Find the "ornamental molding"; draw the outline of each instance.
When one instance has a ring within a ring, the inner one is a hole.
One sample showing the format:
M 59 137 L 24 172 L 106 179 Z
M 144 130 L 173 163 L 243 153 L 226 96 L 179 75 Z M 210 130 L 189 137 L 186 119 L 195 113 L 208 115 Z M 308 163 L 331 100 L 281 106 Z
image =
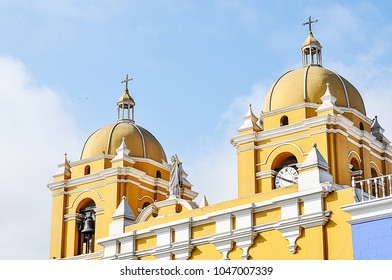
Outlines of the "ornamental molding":
M 288 135 L 295 133 L 306 131 L 308 131 L 312 128 L 318 126 L 324 125 L 328 123 L 328 120 L 330 115 L 322 115 L 316 117 L 305 119 L 303 121 L 276 128 L 268 129 L 270 130 L 265 130 L 257 134 L 256 142 L 260 142 L 261 141 L 266 140 L 277 137 Z
M 256 180 L 259 180 L 267 178 L 275 177 L 277 173 L 275 170 L 266 170 L 264 171 L 256 172 Z M 259 165 L 261 164 L 256 164 Z
M 152 204 L 154 201 L 154 199 L 152 197 L 145 195 L 137 199 L 140 201 L 146 198 L 151 200 Z
M 119 168 L 117 167 L 113 167 L 111 168 L 105 169 L 96 173 L 91 174 L 82 176 L 77 178 L 73 178 L 56 182 L 48 184 L 48 188 L 52 191 L 62 187 L 67 188 L 76 186 L 90 183 L 105 179 L 108 177 L 114 176 L 118 174 L 119 172 Z
M 75 160 L 77 161 L 70 162 L 71 167 L 72 167 L 80 165 L 84 165 L 88 163 L 94 162 L 99 160 L 106 159 L 112 160 L 115 156 L 114 155 L 102 154 L 100 155 L 94 156 L 90 158 L 79 160 Z
M 267 112 L 261 114 L 261 118 L 267 117 L 271 116 L 288 112 L 291 112 L 289 111 L 305 108 L 312 108 L 317 109 L 319 106 L 319 104 L 307 102 L 303 102 L 303 103 L 296 104 L 288 107 L 282 108 L 281 108 Z
M 362 160 L 361 157 L 356 151 L 352 150 L 348 153 L 347 157 L 350 158 L 351 154 L 355 154 L 356 155 L 356 159 L 358 159 L 360 164 L 361 162 L 362 164 Z
M 76 178 L 54 182 L 47 185 L 48 188 L 52 191 L 63 188 L 67 189 L 68 188 L 90 183 L 106 179 L 113 176 L 122 175 L 126 176 L 127 175 L 134 177 L 140 180 L 142 182 L 154 186 L 158 185 L 167 189 L 168 185 L 167 181 L 160 178 L 160 180 L 155 180 L 158 179 L 148 175 L 144 172 L 132 167 L 112 167 L 92 174 L 86 175 Z M 129 181 L 136 184 L 140 184 L 140 183 L 133 181 Z M 108 184 L 110 183 L 108 181 L 101 186 Z
M 230 142 L 231 142 L 232 145 L 238 149 L 240 145 L 256 141 L 256 138 L 258 133 L 256 132 L 251 132 L 244 134 L 240 134 L 232 138 Z
M 91 190 L 100 188 L 110 184 L 115 183 L 118 181 L 116 180 L 110 180 L 100 184 L 83 187 L 74 190 L 68 191 L 67 190 L 60 192 L 52 193 L 52 197 L 55 197 L 61 195 L 67 195 L 82 192 L 87 190 Z M 67 189 L 67 187 L 63 185 L 64 189 Z M 62 182 L 62 183 L 66 185 L 66 182 Z
M 342 111 L 344 113 L 351 113 L 355 115 L 356 116 L 369 124 L 371 124 L 372 120 L 373 119 L 371 119 L 365 115 L 354 108 L 340 107 L 339 107 Z
M 82 191 L 77 195 L 76 196 L 73 200 L 70 205 L 65 207 L 65 209 L 69 209 L 74 207 L 75 202 L 79 199 L 80 196 L 86 193 L 91 192 L 97 196 L 99 201 L 104 201 L 104 200 L 100 194 L 94 190 L 90 189 L 86 189 Z
M 110 255 L 106 254 L 107 258 L 137 258 L 144 256 L 153 255 L 158 258 L 170 259 L 172 254 L 181 259 L 188 259 L 194 246 L 205 244 L 213 244 L 219 252 L 223 254 L 223 259 L 227 259 L 234 243 L 243 250 L 242 258 L 247 260 L 249 248 L 253 245 L 254 239 L 258 234 L 266 231 L 279 230 L 284 238 L 289 241 L 288 249 L 292 253 L 296 253 L 297 247 L 296 243 L 301 234 L 303 229 L 325 225 L 329 220 L 332 211 L 324 211 L 323 199 L 333 190 L 330 184 L 320 184 L 320 186 L 310 189 L 280 196 L 270 200 L 256 203 L 250 203 L 218 211 L 195 217 L 191 217 L 138 230 L 123 233 L 115 236 L 111 236 L 98 240 L 97 243 L 105 247 L 105 251 L 114 252 L 113 244 L 117 241 L 121 243 L 127 240 L 134 240 L 154 236 L 160 239 L 158 247 L 138 251 L 129 247 L 128 251 L 123 251 L 119 254 L 114 253 Z M 281 207 L 281 219 L 271 223 L 253 226 L 254 213 Z M 191 227 L 215 222 L 215 234 L 195 239 L 190 238 Z M 176 232 L 176 242 L 171 242 L 169 237 L 172 229 Z M 304 215 L 299 213 L 299 202 L 304 202 Z M 161 201 L 160 205 L 172 205 L 174 201 Z M 139 215 L 138 219 L 143 215 L 149 215 L 147 209 L 150 205 Z M 233 228 L 233 216 L 236 217 L 236 229 Z M 181 232 L 182 237 L 178 239 L 177 234 Z M 121 245 L 122 250 L 126 249 Z
M 170 171 L 170 167 L 166 164 L 168 163 L 161 163 L 157 162 L 154 160 L 148 158 L 132 157 L 132 158 L 135 162 L 139 162 L 148 163 L 155 166 L 163 169 L 167 171 Z
M 272 149 L 271 150 L 267 155 L 264 161 L 265 162 L 257 163 L 256 166 L 265 165 L 268 161 L 271 154 L 277 149 L 281 147 L 286 145 L 290 145 L 296 148 L 301 154 L 303 156 L 307 155 L 307 153 L 304 153 L 302 149 L 297 145 L 293 143 L 287 142 L 287 144 L 286 141 L 283 143 L 279 144 Z M 287 140 L 290 141 L 291 139 Z
M 383 175 L 380 169 L 377 164 L 373 161 L 371 159 L 370 164 L 370 165 L 374 165 L 379 175 Z
M 346 222 L 352 225 L 367 222 L 373 221 L 381 219 L 390 218 L 392 217 L 392 207 L 391 209 L 392 201 L 392 196 L 380 198 L 379 199 L 369 200 L 348 205 L 343 206 L 339 207 L 344 211 L 350 214 L 352 218 Z
M 326 131 L 326 129 L 319 129 L 303 135 L 295 137 L 293 137 L 278 141 L 273 141 L 275 142 L 264 144 L 258 145 L 257 144 L 256 149 L 262 149 L 273 146 L 277 145 L 286 144 L 300 140 L 309 138 L 311 136 L 323 133 L 327 132 Z M 285 133 L 284 135 L 280 135 L 282 136 L 286 135 Z

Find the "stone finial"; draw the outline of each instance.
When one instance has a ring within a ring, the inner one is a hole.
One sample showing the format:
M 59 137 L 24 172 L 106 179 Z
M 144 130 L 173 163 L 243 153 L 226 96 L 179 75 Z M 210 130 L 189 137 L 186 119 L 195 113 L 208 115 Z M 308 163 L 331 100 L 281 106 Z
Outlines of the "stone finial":
M 333 182 L 332 176 L 329 172 L 330 167 L 318 149 L 316 143 L 312 143 L 312 148 L 305 159 L 301 166 L 298 178 L 298 182 L 299 190 L 303 190 L 313 188 L 319 188 L 321 183 L 329 182 Z
M 199 207 L 201 208 L 204 207 L 209 206 L 209 204 L 205 195 L 203 195 L 203 196 L 200 203 Z
M 64 179 L 70 179 L 71 177 L 71 166 L 69 160 L 67 158 L 67 153 L 65 153 L 64 158 Z
M 117 155 L 113 158 L 111 162 L 124 161 L 126 161 L 130 163 L 135 163 L 129 154 L 130 154 L 130 150 L 127 146 L 125 142 L 125 137 L 122 137 L 122 141 L 120 145 L 116 150 Z
M 119 205 L 115 211 L 112 217 L 113 221 L 112 222 L 109 226 L 109 235 L 115 235 L 119 234 L 124 233 L 125 227 L 129 225 L 135 224 L 135 221 L 136 217 L 134 213 L 130 207 L 125 196 L 123 196 L 121 201 Z
M 371 134 L 376 137 L 376 138 L 378 141 L 382 141 L 383 139 L 385 130 L 382 128 L 378 121 L 378 117 L 376 115 L 375 118 L 373 120 L 371 127 Z
M 320 112 L 333 109 L 338 110 L 337 106 L 335 105 L 337 98 L 334 96 L 333 95 L 330 90 L 330 84 L 328 83 L 326 83 L 326 90 L 324 94 L 321 98 L 322 104 L 318 107 L 319 108 L 315 111 L 319 113 Z
M 249 107 L 247 112 L 244 116 L 243 119 L 243 123 L 239 129 L 238 130 L 239 132 L 244 131 L 251 129 L 254 131 L 261 131 L 261 127 L 257 124 L 258 119 L 253 113 L 251 106 L 251 104 L 249 104 Z

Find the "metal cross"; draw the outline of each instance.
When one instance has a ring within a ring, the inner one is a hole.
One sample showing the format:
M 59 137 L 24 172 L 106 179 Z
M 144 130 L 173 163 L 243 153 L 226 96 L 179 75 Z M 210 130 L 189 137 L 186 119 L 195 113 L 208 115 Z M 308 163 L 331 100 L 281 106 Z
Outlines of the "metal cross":
M 313 31 L 311 29 L 311 24 L 314 23 L 318 22 L 318 19 L 317 19 L 313 21 L 311 20 L 311 16 L 308 17 L 308 22 L 303 23 L 302 25 L 304 26 L 308 24 L 309 26 L 309 32 Z
M 134 79 L 132 78 L 128 78 L 128 74 L 126 74 L 126 76 L 125 80 L 122 80 L 121 83 L 124 83 L 125 81 L 126 85 L 126 89 L 128 89 L 128 81 L 132 81 Z

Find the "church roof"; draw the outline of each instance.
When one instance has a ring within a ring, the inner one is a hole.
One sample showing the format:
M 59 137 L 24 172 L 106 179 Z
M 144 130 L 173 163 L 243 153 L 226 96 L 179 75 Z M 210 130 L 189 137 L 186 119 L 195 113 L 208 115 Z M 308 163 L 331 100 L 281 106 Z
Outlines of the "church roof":
M 103 153 L 111 155 L 117 155 L 116 150 L 121 144 L 124 136 L 125 145 L 129 148 L 131 157 L 149 158 L 161 163 L 163 161 L 167 162 L 165 153 L 160 143 L 149 131 L 142 127 L 131 122 L 118 122 L 115 124 L 111 124 L 101 128 L 94 132 L 86 141 L 81 154 L 81 159 L 87 159 L 98 155 L 102 155 Z
M 306 102 L 310 103 L 321 104 L 321 98 L 324 94 L 326 89 L 326 84 L 329 83 L 331 92 L 336 98 L 336 106 L 356 109 L 363 114 L 366 115 L 364 103 L 358 90 L 347 80 L 338 74 L 330 70 L 317 65 L 309 65 L 295 70 L 292 70 L 284 74 L 272 85 L 265 98 L 263 112 L 266 112 Z

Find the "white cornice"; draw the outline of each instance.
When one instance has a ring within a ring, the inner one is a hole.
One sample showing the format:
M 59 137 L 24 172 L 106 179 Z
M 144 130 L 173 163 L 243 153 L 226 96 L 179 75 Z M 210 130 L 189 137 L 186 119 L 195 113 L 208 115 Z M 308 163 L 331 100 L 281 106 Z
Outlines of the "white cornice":
M 75 166 L 82 165 L 96 161 L 104 159 L 107 159 L 112 160 L 114 157 L 114 155 L 102 154 L 90 158 L 78 160 L 71 162 L 70 161 L 71 167 Z
M 58 188 L 66 187 L 64 188 L 72 187 L 97 181 L 106 179 L 108 177 L 117 175 L 119 172 L 119 167 L 112 167 L 95 173 L 83 176 L 76 178 L 65 180 L 60 181 L 48 184 L 48 188 L 52 191 L 56 190 Z
M 300 122 L 285 126 L 273 129 L 262 131 L 258 133 L 250 133 L 242 135 L 238 135 L 231 140 L 232 144 L 237 147 L 237 153 L 254 148 L 259 149 L 295 141 L 309 137 L 313 135 L 325 132 L 330 133 L 338 133 L 346 137 L 349 142 L 361 148 L 364 148 L 370 151 L 374 151 L 380 154 L 385 153 L 392 158 L 392 147 L 388 144 L 384 144 L 379 141 L 370 133 L 366 131 L 363 131 L 356 127 L 353 122 L 346 117 L 340 114 L 338 115 L 323 115 L 306 119 Z M 309 132 L 301 136 L 294 137 L 287 139 L 281 140 L 277 142 L 260 145 L 238 149 L 238 145 L 255 142 L 259 142 L 270 139 L 291 135 L 295 132 Z M 325 128 L 315 131 L 311 131 L 311 127 L 321 126 L 325 126 L 327 125 L 341 126 L 341 128 L 329 129 Z M 347 109 L 345 112 L 357 113 L 363 120 L 368 122 L 371 120 L 354 109 Z M 388 158 L 377 155 L 373 152 L 376 157 L 391 162 Z M 360 140 L 364 144 L 358 144 Z
M 132 167 L 112 167 L 95 173 L 67 180 L 63 180 L 55 182 L 48 184 L 48 188 L 52 191 L 61 188 L 67 188 L 77 186 L 94 182 L 107 179 L 108 177 L 120 175 L 129 175 L 136 178 L 142 182 L 153 186 L 157 185 L 160 187 L 167 188 L 166 185 L 168 182 L 162 179 L 157 180 L 157 179 L 153 177 L 148 175 L 144 172 Z
M 367 222 L 387 218 L 392 218 L 392 196 L 371 200 L 361 202 L 343 206 L 340 208 L 351 215 L 352 219 L 347 221 L 347 222 L 351 224 L 355 224 Z
M 372 119 L 369 118 L 365 115 L 360 112 L 354 108 L 339 107 L 343 113 L 351 113 L 358 117 L 359 118 L 363 120 L 369 124 L 373 123 L 372 122 Z
M 297 104 L 291 106 L 277 109 L 272 111 L 266 112 L 261 114 L 261 118 L 267 117 L 271 116 L 288 112 L 299 109 L 306 108 L 312 108 L 317 109 L 319 106 L 319 104 L 306 102 L 301 103 Z
M 154 160 L 147 158 L 132 157 L 132 158 L 135 162 L 139 162 L 148 163 L 155 166 L 163 169 L 167 171 L 170 171 L 170 167 L 165 164 L 157 162 Z
M 307 131 L 311 128 L 316 126 L 325 125 L 328 121 L 330 115 L 324 115 L 315 117 L 311 118 L 305 119 L 303 121 L 276 128 L 271 129 L 262 131 L 263 132 L 258 133 L 255 141 L 257 142 L 274 138 L 300 132 Z
M 232 138 L 230 142 L 234 146 L 238 149 L 239 145 L 247 143 L 256 141 L 256 138 L 258 133 L 256 132 L 251 132 L 244 134 L 240 134 Z
M 184 195 L 185 195 L 191 198 L 191 200 L 193 200 L 197 197 L 199 193 L 189 189 L 184 188 Z

